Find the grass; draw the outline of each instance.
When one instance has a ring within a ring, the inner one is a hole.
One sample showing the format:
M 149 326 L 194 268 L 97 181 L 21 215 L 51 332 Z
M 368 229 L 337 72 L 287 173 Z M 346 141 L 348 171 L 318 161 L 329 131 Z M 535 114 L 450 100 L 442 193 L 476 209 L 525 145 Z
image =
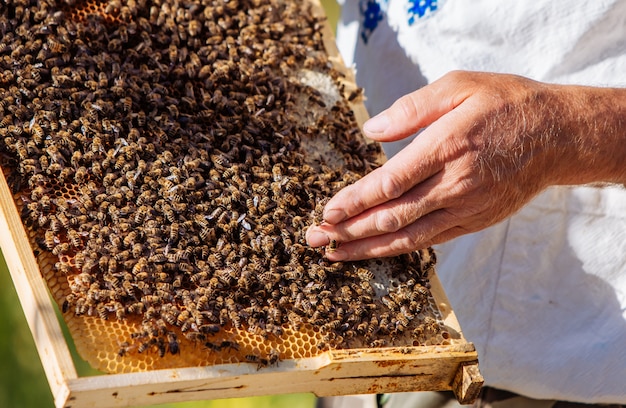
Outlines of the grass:
M 44 374 L 42 364 L 36 351 L 33 339 L 27 324 L 5 262 L 3 256 L 0 260 L 0 334 L 0 387 L 0 407 L 53 407 L 53 399 Z

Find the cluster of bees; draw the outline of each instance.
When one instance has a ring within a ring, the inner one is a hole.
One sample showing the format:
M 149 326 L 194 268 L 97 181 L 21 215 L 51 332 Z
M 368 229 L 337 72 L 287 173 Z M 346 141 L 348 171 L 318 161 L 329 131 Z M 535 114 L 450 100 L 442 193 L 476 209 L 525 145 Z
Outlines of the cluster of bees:
M 181 353 L 177 336 L 183 335 L 214 352 L 237 348 L 236 341 L 213 342 L 211 337 L 228 326 L 270 337 L 282 335 L 284 328 L 311 325 L 326 334 L 317 348 L 347 347 L 359 336 L 367 346 L 380 346 L 403 333 L 429 300 L 426 272 L 434 262 L 434 253 L 425 251 L 395 258 L 392 273 L 403 277 L 401 286 L 377 296 L 368 262 L 329 263 L 321 250 L 308 247 L 303 236 L 308 225 L 319 221 L 325 199 L 374 168 L 381 152 L 358 137 L 358 127 L 346 97 L 329 107 L 320 91 L 297 79 L 302 69 L 321 73 L 339 81 L 340 75 L 327 60 L 319 28 L 321 23 L 300 2 L 277 0 L 118 0 L 87 2 L 76 0 L 6 0 L 0 6 L 0 155 L 13 191 L 19 195 L 25 225 L 39 232 L 41 249 L 58 256 L 56 273 L 66 275 L 71 291 L 62 305 L 63 313 L 97 315 L 104 319 L 140 317 L 140 329 L 123 346 L 119 353 L 157 351 L 160 355 Z M 310 138 L 321 138 L 339 165 L 331 165 L 302 147 Z M 278 355 L 246 356 L 250 362 L 275 363 Z M 433 325 L 428 321 L 414 329 L 417 336 Z

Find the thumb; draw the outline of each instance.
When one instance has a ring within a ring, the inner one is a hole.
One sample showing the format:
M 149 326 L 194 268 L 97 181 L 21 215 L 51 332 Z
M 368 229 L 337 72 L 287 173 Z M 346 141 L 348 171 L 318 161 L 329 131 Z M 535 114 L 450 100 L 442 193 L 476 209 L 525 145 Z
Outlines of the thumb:
M 403 96 L 397 100 L 387 109 L 365 122 L 363 126 L 363 131 L 366 137 L 377 141 L 388 142 L 399 140 L 409 136 L 432 123 L 445 114 L 457 107 L 468 96 L 458 86 L 458 84 L 447 75 L 429 85 Z

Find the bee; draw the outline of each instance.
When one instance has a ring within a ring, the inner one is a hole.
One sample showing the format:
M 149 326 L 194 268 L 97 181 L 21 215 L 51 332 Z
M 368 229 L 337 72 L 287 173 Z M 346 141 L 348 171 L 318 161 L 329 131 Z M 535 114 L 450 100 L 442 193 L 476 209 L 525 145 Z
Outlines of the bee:
M 294 312 L 289 312 L 288 316 L 287 316 L 289 323 L 291 327 L 294 331 L 299 331 L 301 328 L 304 322 L 301 316 Z
M 374 273 L 368 269 L 362 268 L 357 268 L 356 274 L 359 278 L 360 279 L 364 281 L 369 281 L 373 279 L 374 279 Z M 361 285 L 362 290 L 363 289 L 363 285 Z
M 268 210 L 272 203 L 271 199 L 267 196 L 264 196 L 261 200 L 258 206 L 258 209 L 259 213 L 264 213 Z
M 431 317 L 428 316 L 424 318 L 423 327 L 425 327 L 423 328 L 433 334 L 437 334 L 441 331 L 441 327 L 437 320 Z
M 421 271 L 427 271 L 435 265 L 436 261 L 436 254 L 433 248 L 429 247 L 420 251 L 419 252 Z
M 316 345 L 316 346 L 320 351 L 324 351 L 328 349 L 329 347 L 328 343 L 324 341 L 319 341 Z
M 187 310 L 183 310 L 177 317 L 176 324 L 177 326 L 181 326 L 191 318 L 191 315 L 189 311 Z
M 20 160 L 24 160 L 28 158 L 28 152 L 24 143 L 19 140 L 15 142 L 15 148 L 19 156 Z M 12 124 L 9 128 L 11 128 Z
M 106 271 L 111 275 L 117 272 L 117 261 L 115 257 L 110 257 L 112 258 L 109 258 L 107 263 L 107 267 Z
M 219 346 L 221 351 L 222 350 L 225 349 L 238 351 L 239 350 L 239 346 L 236 342 L 230 341 L 222 341 Z
M 218 344 L 213 343 L 208 341 L 207 341 L 205 342 L 204 343 L 204 347 L 210 350 L 215 352 L 219 352 L 221 350 L 221 346 Z
M 429 316 L 424 317 L 424 321 L 413 330 L 413 337 L 421 340 L 425 339 L 427 335 L 433 335 L 438 333 L 442 329 L 439 325 L 436 320 Z
M 86 209 L 89 210 L 93 209 L 95 205 L 90 196 L 85 194 L 82 194 L 84 195 L 79 196 L 77 201 Z
M 337 240 L 333 239 L 331 239 L 328 246 L 327 251 L 330 253 L 332 253 L 336 251 L 338 247 L 338 243 Z
M 173 326 L 177 325 L 177 321 L 178 313 L 174 308 L 168 308 L 166 311 L 164 308 L 165 305 L 163 305 L 161 311 L 161 316 L 164 321 Z
M 396 325 L 396 330 L 402 332 L 409 324 L 409 318 L 402 313 L 398 313 L 395 317 Z
M 382 295 L 381 301 L 387 308 L 393 311 L 397 310 L 399 308 L 398 307 L 397 303 L 393 301 L 389 295 L 384 295 L 383 297 Z
M 200 79 L 204 79 L 210 76 L 212 72 L 212 66 L 210 65 L 205 65 L 201 67 L 197 74 L 197 77 Z
M 257 364 L 257 370 L 268 366 L 269 362 L 268 360 L 257 355 L 251 355 L 251 354 L 245 356 L 246 361 L 250 363 L 254 363 Z
M 47 44 L 50 51 L 55 54 L 59 54 L 64 52 L 65 50 L 65 45 L 60 42 L 56 40 L 51 36 L 50 35 L 47 39 Z
M 178 58 L 178 48 L 176 45 L 172 44 L 171 44 L 168 49 L 168 56 L 171 62 L 177 62 Z
M 107 173 L 104 177 L 102 181 L 104 187 L 109 187 L 113 185 L 115 180 L 116 180 L 116 175 L 113 173 Z M 103 165 L 105 168 L 108 167 Z
M 44 242 L 45 246 L 48 250 L 53 251 L 58 243 L 59 243 L 59 240 L 53 231 L 50 230 L 45 232 L 44 237 Z
M 88 172 L 86 168 L 83 166 L 79 166 L 76 170 L 74 174 L 74 179 L 77 183 L 81 184 L 85 182 L 88 176 Z
M 280 360 L 280 352 L 276 349 L 272 349 L 268 355 L 267 362 L 268 360 L 268 365 L 273 366 L 271 365 L 277 366 Z
M 122 109 L 126 112 L 127 112 L 131 111 L 133 102 L 132 98 L 130 96 L 126 96 L 120 100 L 122 107 Z
M 97 305 L 96 310 L 99 317 L 103 320 L 108 320 L 109 315 L 104 304 L 101 303 Z
M 259 280 L 266 285 L 271 285 L 275 284 L 279 282 L 281 278 L 281 275 L 277 273 L 273 273 L 269 271 L 263 273 L 259 276 Z
M 180 349 L 178 341 L 176 334 L 172 332 L 168 332 L 166 338 L 167 336 L 168 348 L 170 354 L 174 355 L 179 353 Z
M 140 127 L 144 127 L 146 123 L 147 117 L 146 113 L 144 111 L 140 111 L 136 113 L 136 117 L 137 125 Z
M 363 93 L 363 88 L 356 88 L 355 90 L 351 91 L 347 98 L 348 101 L 351 102 L 358 98 L 359 97 L 361 97 Z
M 283 184 L 286 191 L 289 192 L 293 192 L 298 186 L 297 182 L 292 178 L 288 177 L 285 177 Z
M 337 274 L 341 273 L 344 267 L 344 264 L 341 262 L 334 262 L 326 267 L 326 269 L 329 273 L 333 274 Z
M 30 132 L 31 130 L 31 135 L 35 144 L 40 145 L 43 143 L 44 136 L 45 136 L 43 128 L 38 123 L 34 123 L 31 127 Z
M 386 340 L 382 339 L 376 339 L 371 342 L 370 345 L 371 348 L 378 348 L 383 347 L 387 344 Z
M 187 274 L 191 274 L 194 270 L 194 268 L 191 264 L 187 263 L 182 263 L 178 265 L 179 270 Z
M 135 224 L 139 225 L 143 223 L 149 212 L 149 207 L 146 205 L 140 205 L 136 210 L 135 212 L 134 219 Z
M 233 326 L 237 329 L 239 329 L 240 328 L 242 324 L 242 320 L 238 313 L 234 311 L 232 311 L 228 313 L 228 315 L 229 317 Z
M 202 29 L 202 25 L 199 21 L 195 20 L 190 20 L 188 23 L 187 30 L 190 37 L 193 37 L 197 36 L 201 33 Z
M 77 231 L 73 230 L 69 230 L 67 233 L 68 239 L 69 239 L 71 244 L 76 248 L 78 248 L 82 247 L 82 239 Z
M 140 315 L 144 312 L 146 308 L 144 304 L 140 302 L 135 302 L 130 305 L 129 305 L 127 309 L 129 313 Z
M 102 168 L 100 163 L 96 161 L 92 163 L 91 168 L 92 174 L 93 174 L 98 177 L 102 177 L 103 175 L 103 173 Z
M 141 257 L 142 254 L 144 250 L 144 247 L 142 243 L 137 243 L 133 244 L 131 252 L 133 257 L 137 258 Z
M 144 352 L 150 348 L 156 345 L 156 341 L 157 342 L 155 338 L 151 338 L 149 341 L 143 342 L 140 344 L 137 350 L 138 353 L 142 353 Z
M 201 282 L 208 279 L 209 277 L 208 273 L 205 271 L 200 271 L 191 276 L 190 281 L 196 284 L 197 284 L 200 282 Z
M 98 86 L 101 88 L 106 88 L 108 85 L 108 78 L 106 73 L 105 72 L 101 72 L 99 73 L 98 74 Z
M 170 223 L 174 223 L 176 219 L 176 216 L 171 206 L 167 205 L 168 206 L 164 206 L 162 210 L 165 217 Z
M 414 301 L 411 301 L 409 304 L 409 308 L 411 312 L 415 314 L 419 314 L 422 311 L 423 307 L 423 303 Z
M 75 314 L 78 315 L 82 315 L 87 313 L 88 311 L 88 306 L 86 302 L 85 298 L 80 298 L 76 300 L 75 307 Z
M 420 298 L 426 298 L 430 297 L 430 290 L 424 286 L 420 284 L 416 284 L 413 288 L 414 292 L 412 293 L 411 294 L 411 300 L 417 300 Z
M 415 316 L 409 306 L 405 304 L 403 304 L 400 308 L 400 313 L 404 316 L 410 320 L 412 320 Z
M 122 7 L 120 0 L 109 0 L 109 1 L 104 10 L 106 14 L 117 14 Z
M 119 26 L 118 30 L 118 34 L 121 42 L 125 44 L 126 43 L 127 43 L 129 39 L 128 36 L 128 31 L 126 25 L 123 25 L 123 24 Z
M 302 278 L 304 274 L 303 269 L 294 269 L 283 273 L 282 277 L 283 276 L 286 280 L 291 280 L 298 281 Z
M 138 259 L 136 263 L 132 268 L 132 274 L 135 275 L 139 274 L 141 272 L 145 271 L 148 266 L 147 258 L 141 258 Z
M 114 307 L 115 309 L 115 314 L 117 319 L 120 320 L 124 320 L 126 317 L 126 310 L 124 306 L 119 302 L 116 302 Z
M 105 152 L 102 140 L 99 136 L 94 136 L 91 142 L 91 145 L 90 149 L 93 153 L 104 152 Z
M 167 106 L 167 109 L 170 115 L 174 118 L 178 118 L 180 113 L 179 112 L 178 108 L 173 104 Z

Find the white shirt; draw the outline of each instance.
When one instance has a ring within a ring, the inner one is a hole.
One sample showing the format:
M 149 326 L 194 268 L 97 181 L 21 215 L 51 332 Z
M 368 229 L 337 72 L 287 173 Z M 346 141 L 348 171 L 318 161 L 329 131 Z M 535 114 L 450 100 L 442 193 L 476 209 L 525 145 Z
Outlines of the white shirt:
M 438 272 L 467 339 L 477 346 L 481 369 L 487 384 L 538 399 L 554 399 L 593 403 L 626 403 L 626 190 L 620 187 L 599 188 L 585 187 L 550 187 L 514 216 L 488 229 L 456 239 L 438 247 Z M 338 41 L 344 60 L 356 67 L 357 83 L 365 89 L 366 105 L 372 115 L 386 108 L 399 97 L 437 79 L 450 70 L 458 69 L 513 73 L 544 82 L 613 86 L 626 86 L 626 0 L 597 1 L 395 0 L 346 0 L 338 30 Z M 387 154 L 393 154 L 399 146 L 386 146 Z

